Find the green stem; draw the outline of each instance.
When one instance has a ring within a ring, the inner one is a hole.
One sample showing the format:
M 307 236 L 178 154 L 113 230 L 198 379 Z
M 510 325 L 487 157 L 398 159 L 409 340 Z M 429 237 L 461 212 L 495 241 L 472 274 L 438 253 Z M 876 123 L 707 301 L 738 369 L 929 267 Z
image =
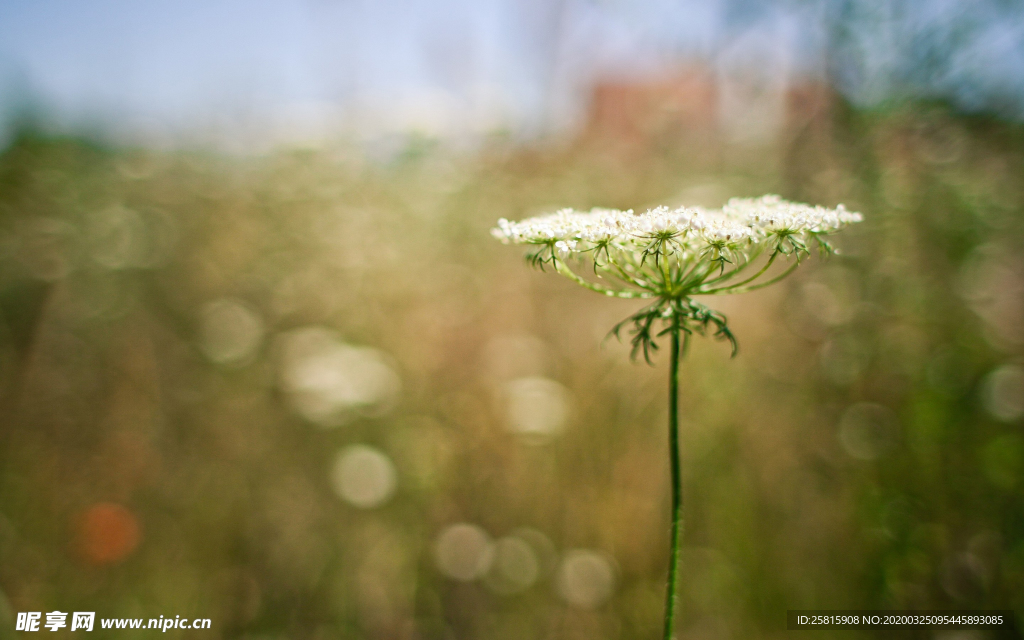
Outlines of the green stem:
M 671 334 L 671 353 L 669 391 L 669 439 L 672 491 L 672 517 L 670 561 L 666 595 L 664 640 L 672 640 L 674 630 L 677 594 L 679 556 L 683 529 L 683 503 L 678 424 L 678 369 L 681 356 L 680 345 L 680 330 L 678 322 L 673 322 Z
M 771 267 L 779 252 L 774 252 L 769 258 L 766 263 L 757 273 L 743 281 L 728 286 L 727 289 L 733 289 L 752 282 L 761 276 Z M 704 286 L 723 281 L 730 278 L 741 271 L 747 265 L 744 265 L 723 276 L 710 281 L 706 281 L 701 285 Z
M 704 287 L 724 282 L 731 279 L 746 270 L 763 252 L 763 247 L 758 245 L 744 262 L 725 274 L 718 277 L 702 281 L 700 286 Z M 748 282 L 755 278 L 759 275 L 744 282 Z M 762 269 L 761 274 L 762 272 L 767 269 Z
M 610 289 L 601 285 L 587 281 L 573 272 L 569 266 L 562 260 L 555 258 L 553 264 L 557 272 L 569 278 L 584 287 L 607 296 L 632 299 L 653 297 L 652 293 L 640 291 L 625 291 Z
M 713 295 L 725 293 L 743 293 L 763 288 L 779 281 L 785 278 L 799 266 L 800 260 L 796 259 L 787 269 L 777 276 L 769 280 L 747 286 L 740 286 L 742 283 L 713 290 L 696 292 L 694 295 Z
M 612 263 L 617 273 L 610 274 L 614 277 L 618 278 L 624 282 L 645 290 L 653 292 L 652 287 L 645 282 L 632 276 L 616 263 Z M 607 268 L 603 268 L 601 269 L 607 272 Z

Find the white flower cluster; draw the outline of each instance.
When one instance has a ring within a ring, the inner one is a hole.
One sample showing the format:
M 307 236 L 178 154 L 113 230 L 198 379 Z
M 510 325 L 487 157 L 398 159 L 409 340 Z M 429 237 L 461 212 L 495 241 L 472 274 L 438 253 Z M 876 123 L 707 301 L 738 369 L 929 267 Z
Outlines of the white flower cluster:
M 506 244 L 553 244 L 563 255 L 590 250 L 601 244 L 623 249 L 643 251 L 655 237 L 672 238 L 681 248 L 699 252 L 708 247 L 722 247 L 741 248 L 779 236 L 794 236 L 801 240 L 836 231 L 848 224 L 861 221 L 861 214 L 846 211 L 842 204 L 835 209 L 789 202 L 773 194 L 754 199 L 733 198 L 720 210 L 682 207 L 675 210 L 662 206 L 637 215 L 631 210 L 594 209 L 589 212 L 580 212 L 570 209 L 517 222 L 501 219 L 491 234 Z
M 610 296 L 675 298 L 712 293 L 729 293 L 758 288 L 782 278 L 791 271 L 760 285 L 752 282 L 766 275 L 778 255 L 795 257 L 794 267 L 810 250 L 808 245 L 815 244 L 826 253 L 833 250 L 824 237 L 862 219 L 859 213 L 849 212 L 841 205 L 834 209 L 789 202 L 773 194 L 751 199 L 734 198 L 720 209 L 658 207 L 641 213 L 598 208 L 585 213 L 568 209 L 518 222 L 501 219 L 491 233 L 505 244 L 524 244 L 537 246 L 528 259 L 537 266 L 549 265 L 580 284 Z M 569 264 L 591 261 L 594 275 L 626 285 L 626 289 L 595 283 L 576 274 Z M 762 269 L 751 279 L 733 279 L 761 255 L 768 256 Z

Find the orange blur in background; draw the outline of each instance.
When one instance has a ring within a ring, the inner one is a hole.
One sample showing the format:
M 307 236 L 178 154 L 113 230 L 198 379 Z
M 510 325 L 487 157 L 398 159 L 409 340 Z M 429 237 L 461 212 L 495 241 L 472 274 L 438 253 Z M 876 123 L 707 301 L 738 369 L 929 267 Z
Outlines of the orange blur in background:
M 106 565 L 119 562 L 131 554 L 139 545 L 141 538 L 140 526 L 134 514 L 123 506 L 113 503 L 98 503 L 91 506 L 77 516 L 75 523 L 76 540 L 79 553 L 85 562 L 95 565 Z

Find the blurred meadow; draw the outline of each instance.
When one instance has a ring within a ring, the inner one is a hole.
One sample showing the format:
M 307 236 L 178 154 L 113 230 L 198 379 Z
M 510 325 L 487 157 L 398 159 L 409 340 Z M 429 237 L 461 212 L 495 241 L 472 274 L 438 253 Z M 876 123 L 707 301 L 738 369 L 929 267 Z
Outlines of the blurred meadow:
M 517 219 L 562 207 L 720 206 L 730 197 L 770 194 L 864 212 L 865 222 L 837 237 L 841 255 L 809 262 L 784 283 L 763 291 L 707 301 L 728 316 L 741 348 L 735 359 L 724 344 L 697 340 L 682 367 L 682 443 L 686 513 L 679 639 L 783 638 L 786 609 L 1012 609 L 1024 621 L 1024 131 L 1020 120 L 925 97 L 861 106 L 824 82 L 795 83 L 744 102 L 737 90 L 689 65 L 665 80 L 614 78 L 593 83 L 579 127 L 526 140 L 496 132 L 469 149 L 415 134 L 377 155 L 357 143 L 281 146 L 256 154 L 125 144 L 22 126 L 0 154 L 0 638 L 11 638 L 18 611 L 97 611 L 97 617 L 205 617 L 212 631 L 170 631 L 170 636 L 281 639 L 507 640 L 653 638 L 660 632 L 668 551 L 667 360 L 633 364 L 627 347 L 606 334 L 638 305 L 604 298 L 525 264 L 520 248 L 498 245 L 488 232 L 499 217 Z M 803 632 L 808 637 L 1010 638 L 984 632 L 896 634 Z M 97 630 L 97 637 L 134 637 L 155 633 Z

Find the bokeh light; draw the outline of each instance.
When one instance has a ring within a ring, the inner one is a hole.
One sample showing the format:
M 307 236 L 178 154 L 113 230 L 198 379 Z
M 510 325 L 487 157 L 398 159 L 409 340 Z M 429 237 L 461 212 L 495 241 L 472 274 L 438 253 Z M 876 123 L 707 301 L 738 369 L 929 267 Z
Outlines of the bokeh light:
M 1009 422 L 1017 421 L 1024 416 L 1024 367 L 1017 365 L 1004 365 L 989 373 L 985 378 L 982 385 L 984 406 L 989 413 L 998 420 Z
M 378 507 L 387 502 L 394 495 L 397 485 L 396 469 L 390 459 L 381 451 L 365 445 L 353 445 L 344 449 L 338 453 L 331 473 L 332 486 L 339 497 L 354 506 L 365 509 Z
M 452 579 L 465 582 L 471 581 L 481 577 L 488 571 L 495 557 L 495 547 L 489 535 L 479 526 L 467 523 L 460 523 L 449 526 L 439 533 L 434 544 L 434 559 L 439 572 Z
M 144 221 L 138 213 L 122 206 L 115 206 L 94 213 L 89 221 L 88 230 L 88 240 L 92 248 L 92 256 L 96 263 L 110 269 L 138 268 L 148 266 L 150 262 L 150 241 Z
M 615 588 L 615 571 L 612 565 L 604 555 L 591 550 L 575 549 L 567 552 L 562 560 L 558 570 L 557 583 L 559 593 L 565 601 L 574 606 L 589 609 L 598 607 L 606 602 L 611 596 Z
M 568 391 L 556 381 L 541 377 L 525 377 L 509 381 L 504 387 L 507 427 L 512 431 L 537 441 L 556 435 L 564 429 L 569 416 L 570 401 Z
M 98 503 L 89 507 L 79 514 L 75 523 L 78 548 L 85 562 L 96 565 L 106 565 L 119 562 L 135 551 L 141 540 L 141 530 L 137 519 L 133 513 L 123 506 L 115 503 Z
M 378 415 L 388 412 L 397 400 L 401 385 L 400 380 L 380 351 L 366 347 L 355 347 L 344 343 L 330 330 L 319 327 L 307 327 L 280 336 L 281 384 L 294 409 L 307 420 L 324 427 L 334 427 L 348 422 L 355 414 Z
M 216 363 L 230 365 L 243 364 L 253 358 L 262 341 L 264 334 L 264 323 L 256 312 L 240 301 L 229 299 L 220 299 L 207 304 L 202 310 L 202 349 L 210 360 Z
M 514 536 L 507 536 L 496 541 L 494 545 L 493 559 L 487 578 L 487 585 L 499 594 L 514 594 L 533 586 L 539 578 L 541 569 L 540 561 L 537 554 L 529 543 L 521 538 Z

